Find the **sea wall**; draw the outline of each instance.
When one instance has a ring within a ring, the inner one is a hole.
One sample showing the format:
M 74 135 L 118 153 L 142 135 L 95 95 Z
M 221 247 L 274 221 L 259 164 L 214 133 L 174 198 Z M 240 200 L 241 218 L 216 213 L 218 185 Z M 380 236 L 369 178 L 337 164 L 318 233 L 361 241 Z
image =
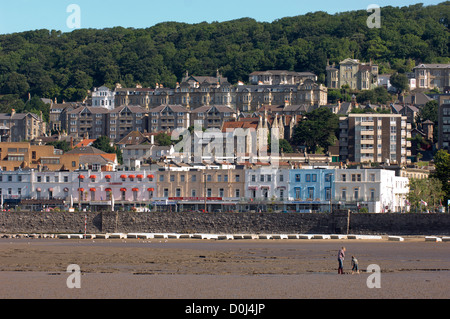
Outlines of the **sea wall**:
M 347 228 L 350 234 L 407 235 L 450 235 L 450 214 L 348 214 L 344 212 L 329 214 L 322 213 L 312 214 L 290 213 L 182 213 L 93 212 L 80 213 L 74 212 L 0 212 L 0 233 L 83 233 L 86 225 L 86 233 L 137 232 L 190 233 L 286 233 L 294 233 L 347 234 Z

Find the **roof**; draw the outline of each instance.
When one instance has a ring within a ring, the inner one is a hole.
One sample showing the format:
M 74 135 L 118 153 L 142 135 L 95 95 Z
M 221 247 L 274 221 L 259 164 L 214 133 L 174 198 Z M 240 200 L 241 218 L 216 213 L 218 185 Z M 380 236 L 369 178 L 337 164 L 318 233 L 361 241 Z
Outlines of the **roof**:
M 26 118 L 27 116 L 31 116 L 38 120 L 39 118 L 36 114 L 32 113 L 13 113 L 15 114 L 7 113 L 0 113 L 0 119 L 4 120 L 8 120 L 12 119 L 19 120 Z
M 109 111 L 111 113 L 121 113 L 124 109 L 128 109 L 131 113 L 147 113 L 147 110 L 144 108 L 138 105 L 125 105 L 114 108 L 113 110 Z M 107 111 L 108 113 L 108 110 Z
M 117 143 L 115 144 L 126 145 L 137 145 L 141 144 L 145 142 L 151 142 L 150 138 L 146 136 L 142 133 L 138 131 L 133 131 L 129 133 L 122 139 Z
M 101 150 L 91 146 L 84 146 L 86 147 L 82 147 L 74 148 L 74 149 L 67 152 L 65 153 L 68 154 L 107 154 L 107 153 Z
M 95 107 L 81 106 L 77 108 L 69 111 L 66 113 L 71 114 L 78 114 L 86 110 L 91 113 L 98 114 L 104 114 L 109 112 L 109 110 L 105 108 L 101 107 Z
M 222 132 L 227 132 L 227 130 L 232 130 L 238 128 L 246 129 L 249 128 L 253 128 L 256 130 L 258 126 L 259 122 L 259 118 L 243 118 L 238 121 L 228 121 L 223 123 L 222 128 Z
M 162 105 L 158 106 L 149 110 L 149 112 L 162 112 L 166 107 L 170 108 L 173 112 L 188 112 L 188 110 L 184 107 L 180 105 Z
M 417 66 L 413 69 L 419 68 L 417 69 L 424 68 L 450 68 L 450 64 L 421 64 Z
M 79 142 L 79 143 L 74 146 L 76 148 L 84 147 L 89 146 L 97 139 L 83 139 L 83 140 Z
M 106 159 L 100 155 L 81 155 L 79 159 L 80 164 L 89 164 L 93 163 L 98 164 L 108 164 L 110 161 Z

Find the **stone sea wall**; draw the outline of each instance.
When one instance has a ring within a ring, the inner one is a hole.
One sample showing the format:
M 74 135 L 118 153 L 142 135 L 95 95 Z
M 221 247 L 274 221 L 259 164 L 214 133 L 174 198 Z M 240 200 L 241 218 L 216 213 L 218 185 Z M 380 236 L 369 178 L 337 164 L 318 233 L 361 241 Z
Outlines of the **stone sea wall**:
M 238 233 L 267 234 L 275 233 L 330 234 L 346 234 L 347 230 L 351 234 L 402 235 L 450 235 L 450 214 L 356 214 L 338 213 L 328 214 L 322 213 L 312 214 L 290 213 L 176 213 L 98 212 L 88 212 L 84 213 L 70 212 L 0 212 L 0 233 L 83 233 L 86 225 L 86 233 L 137 232 L 187 233 L 234 234 Z

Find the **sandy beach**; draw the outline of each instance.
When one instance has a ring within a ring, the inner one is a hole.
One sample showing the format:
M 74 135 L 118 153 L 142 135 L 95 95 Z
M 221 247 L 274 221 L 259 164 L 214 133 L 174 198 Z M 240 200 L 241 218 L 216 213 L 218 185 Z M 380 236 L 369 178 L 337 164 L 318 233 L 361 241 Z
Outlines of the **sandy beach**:
M 238 240 L 147 239 L 102 239 L 65 240 L 57 239 L 18 239 L 2 238 L 0 242 L 0 298 L 40 299 L 44 298 L 165 299 L 295 299 L 302 298 L 403 299 L 414 298 L 450 299 L 450 242 L 425 242 L 423 238 L 410 238 L 401 243 L 384 240 Z M 81 288 L 68 289 L 66 281 L 71 274 L 66 271 L 69 264 L 78 264 L 81 271 Z M 381 288 L 368 288 L 367 280 L 371 273 L 364 272 L 371 263 L 381 267 Z M 346 246 L 345 275 L 337 275 L 337 251 L 342 246 Z M 361 274 L 351 275 L 351 255 L 358 257 Z

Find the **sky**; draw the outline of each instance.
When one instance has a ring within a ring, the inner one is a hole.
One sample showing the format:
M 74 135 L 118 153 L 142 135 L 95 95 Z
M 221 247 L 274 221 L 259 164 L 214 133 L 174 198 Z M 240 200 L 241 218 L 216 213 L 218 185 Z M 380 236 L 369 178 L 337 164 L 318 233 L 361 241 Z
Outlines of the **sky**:
M 221 22 L 245 17 L 249 17 L 262 22 L 271 22 L 280 18 L 305 14 L 309 12 L 324 11 L 332 14 L 339 12 L 358 10 L 366 10 L 370 4 L 375 4 L 381 7 L 386 6 L 396 6 L 400 7 L 420 3 L 431 5 L 441 3 L 445 0 L 326 0 L 316 1 L 306 0 L 172 0 L 110 0 L 106 1 L 92 0 L 0 0 L 0 34 L 5 34 L 39 29 L 58 30 L 64 32 L 69 32 L 77 28 L 91 28 L 100 29 L 118 26 L 129 28 L 147 28 L 161 22 L 172 21 L 190 23 L 210 22 L 217 21 Z

